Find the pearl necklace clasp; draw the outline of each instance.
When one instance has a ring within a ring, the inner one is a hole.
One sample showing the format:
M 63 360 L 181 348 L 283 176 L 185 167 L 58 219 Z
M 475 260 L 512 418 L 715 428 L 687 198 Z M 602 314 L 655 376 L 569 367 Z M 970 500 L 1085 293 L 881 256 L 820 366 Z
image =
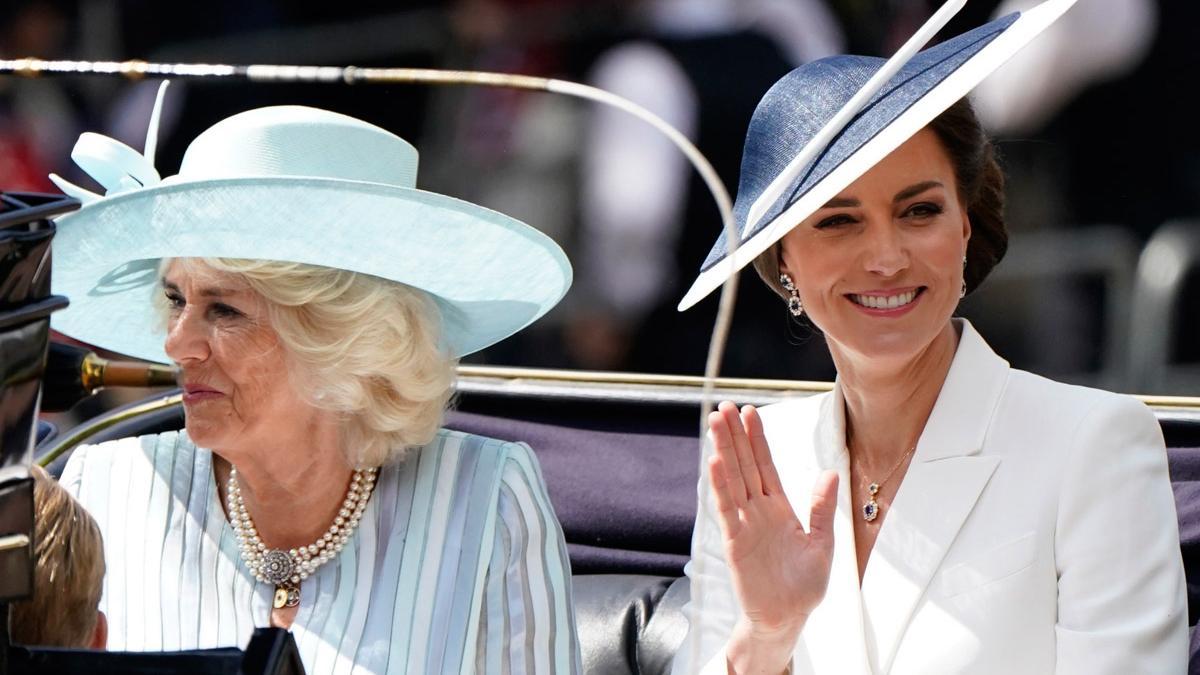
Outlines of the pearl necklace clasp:
M 324 564 L 337 556 L 349 540 L 360 522 L 375 484 L 378 468 L 371 467 L 354 471 L 346 497 L 334 521 L 324 535 L 311 544 L 286 551 L 279 549 L 267 549 L 246 509 L 237 478 L 237 469 L 232 467 L 227 485 L 227 510 L 240 549 L 241 557 L 257 581 L 274 584 L 276 588 L 273 605 L 277 609 L 297 606 L 300 601 L 300 584 Z

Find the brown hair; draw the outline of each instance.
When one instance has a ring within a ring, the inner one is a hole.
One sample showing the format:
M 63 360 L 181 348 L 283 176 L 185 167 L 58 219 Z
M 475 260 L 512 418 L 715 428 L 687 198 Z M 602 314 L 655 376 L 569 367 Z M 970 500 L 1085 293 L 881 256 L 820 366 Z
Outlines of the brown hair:
M 40 467 L 30 469 L 34 482 L 35 539 L 34 550 L 34 593 L 31 599 L 13 603 L 10 623 L 13 641 L 20 644 L 75 648 L 87 646 L 96 625 L 105 567 L 101 533 L 95 521 L 75 499 Z
M 997 160 L 994 146 L 984 132 L 968 99 L 962 98 L 927 125 L 940 140 L 954 167 L 960 197 L 966 205 L 971 228 L 964 278 L 969 293 L 975 290 L 1003 257 L 1007 249 L 1008 237 L 1004 217 L 1004 175 Z M 754 260 L 754 268 L 767 285 L 786 300 L 790 295 L 779 282 L 781 243 L 777 242 Z

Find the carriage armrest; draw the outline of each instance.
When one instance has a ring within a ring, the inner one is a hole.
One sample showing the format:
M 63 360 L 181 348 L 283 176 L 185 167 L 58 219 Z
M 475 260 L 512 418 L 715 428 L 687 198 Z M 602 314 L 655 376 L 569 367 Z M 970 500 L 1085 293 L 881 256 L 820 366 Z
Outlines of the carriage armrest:
M 669 674 L 672 656 L 682 642 L 688 627 L 681 610 L 688 597 L 688 579 L 680 577 L 616 574 L 585 574 L 573 576 L 573 586 L 577 624 L 582 646 L 584 671 L 592 675 Z
M 17 646 L 9 647 L 6 653 L 8 667 L 3 671 L 11 675 L 77 675 L 82 672 L 91 675 L 156 675 L 162 673 L 174 673 L 182 675 L 304 675 L 305 671 L 292 634 L 283 628 L 257 628 L 244 651 L 236 648 L 205 649 L 169 652 L 120 652 Z

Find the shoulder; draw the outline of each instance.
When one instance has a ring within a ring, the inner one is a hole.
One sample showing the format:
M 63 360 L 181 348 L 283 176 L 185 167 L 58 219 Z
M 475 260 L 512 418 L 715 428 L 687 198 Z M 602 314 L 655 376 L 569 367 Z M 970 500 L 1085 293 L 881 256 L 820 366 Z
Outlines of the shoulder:
M 502 459 L 532 457 L 533 453 L 528 444 L 498 439 L 480 435 L 443 428 L 439 430 L 433 440 L 417 451 L 420 455 L 435 454 L 456 459 L 469 458 L 493 458 Z
M 211 455 L 207 450 L 197 449 L 185 433 L 173 431 L 159 434 L 123 438 L 92 445 L 79 446 L 71 455 L 59 480 L 60 484 L 90 512 L 105 533 L 111 527 L 126 528 L 133 527 L 126 516 L 129 504 L 143 499 L 147 500 L 137 508 L 175 508 L 172 504 L 181 500 L 186 503 L 190 488 L 198 481 L 211 481 L 206 471 Z
M 1134 397 L 1093 388 L 1061 383 L 1018 370 L 1012 370 L 1003 395 L 992 418 L 984 444 L 984 452 L 1002 454 L 1012 459 L 1024 457 L 1027 463 L 1015 464 L 1066 476 L 1084 473 L 1091 484 L 1101 480 L 1101 475 L 1110 476 L 1112 480 L 1121 480 L 1120 474 L 1143 463 L 1166 476 L 1166 448 L 1161 428 L 1152 410 Z
M 553 513 L 541 466 L 533 450 L 527 443 L 501 440 L 478 435 L 447 430 L 438 433 L 448 444 L 455 443 L 463 454 L 462 460 L 473 466 L 477 481 L 482 489 L 484 477 L 501 512 L 523 513 L 522 518 L 536 517 L 544 519 L 546 513 Z
M 100 457 L 111 457 L 118 454 L 132 452 L 138 452 L 143 454 L 156 451 L 160 447 L 169 447 L 173 448 L 183 444 L 192 445 L 185 431 L 169 431 L 163 433 L 121 438 L 94 444 L 82 445 L 73 451 L 72 458 L 83 455 L 93 458 Z
M 968 322 L 960 321 L 961 337 L 956 355 L 942 392 L 943 397 L 951 383 L 952 396 L 963 399 L 960 410 L 991 417 L 993 430 L 1025 430 L 1046 436 L 1061 433 L 1073 433 L 1081 428 L 1110 421 L 1154 423 L 1154 416 L 1144 405 L 1132 397 L 1090 387 L 1068 384 L 1010 367 L 1008 363 L 994 352 Z M 997 393 L 995 397 L 986 395 L 989 390 Z
M 468 433 L 446 430 L 442 430 L 438 436 L 445 435 L 447 442 L 456 443 L 463 453 L 467 453 L 484 460 L 493 467 L 500 482 L 504 485 L 522 492 L 530 491 L 544 492 L 544 481 L 540 464 L 530 445 L 524 442 L 507 441 Z
M 166 452 L 174 456 L 194 456 L 196 448 L 183 431 L 170 431 L 164 433 L 122 438 L 91 445 L 84 445 L 73 450 L 64 470 L 62 480 L 63 484 L 84 479 L 90 475 L 100 474 L 107 476 L 113 467 L 118 464 L 128 465 L 126 470 L 142 465 L 152 465 L 155 457 Z
M 453 490 L 462 497 L 474 499 L 487 494 L 495 499 L 502 485 L 517 486 L 523 491 L 534 489 L 544 491 L 541 469 L 536 457 L 527 443 L 509 441 L 442 428 L 430 443 L 416 450 L 402 461 L 400 465 L 409 465 L 419 480 L 434 481 L 440 486 L 453 479 Z
M 553 510 L 539 463 L 529 445 L 451 430 L 441 429 L 430 443 L 411 454 L 399 467 L 399 473 L 412 472 L 415 476 L 414 493 L 421 499 L 428 499 L 431 513 L 465 513 L 468 521 L 478 524 L 487 522 L 487 532 L 493 531 L 506 540 L 550 537 L 561 530 Z M 482 539 L 492 540 L 490 534 L 480 533 Z
M 1132 396 L 1089 387 L 1063 383 L 1012 368 L 1005 393 L 1006 410 L 1020 415 L 1028 420 L 1035 420 L 1067 431 L 1078 432 L 1095 427 L 1139 425 L 1157 427 L 1156 418 L 1148 406 Z

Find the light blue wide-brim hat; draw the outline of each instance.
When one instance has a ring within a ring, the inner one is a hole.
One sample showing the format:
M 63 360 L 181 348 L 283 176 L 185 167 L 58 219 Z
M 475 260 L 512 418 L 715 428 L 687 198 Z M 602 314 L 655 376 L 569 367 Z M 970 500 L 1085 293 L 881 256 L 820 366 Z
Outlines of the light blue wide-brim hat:
M 98 134 L 83 134 L 71 156 L 108 191 L 102 197 L 52 176 L 61 189 L 85 202 L 80 210 L 59 219 L 53 259 L 53 292 L 68 296 L 71 306 L 53 316 L 53 328 L 78 340 L 133 357 L 166 363 L 163 325 L 152 304 L 152 294 L 161 292 L 158 263 L 164 257 L 214 257 L 290 261 L 365 273 L 418 288 L 431 295 L 440 309 L 444 344 L 454 357 L 482 349 L 522 329 L 552 308 L 569 289 L 573 270 L 559 246 L 543 233 L 511 217 L 447 196 L 416 189 L 418 154 L 411 144 L 386 130 L 345 115 L 309 107 L 281 106 L 250 110 L 222 120 L 198 136 L 187 148 L 179 173 L 160 181 L 151 161 L 164 84 L 155 107 L 145 154 Z
M 783 77 L 764 95 L 749 124 L 733 213 L 739 242 L 732 256 L 724 232 L 719 236 L 693 284 L 679 304 L 680 311 L 696 304 L 941 114 L 1070 8 L 1076 0 L 1048 0 L 1024 12 L 1010 14 L 913 55 L 823 147 L 807 148 L 829 121 L 834 118 L 885 64 L 885 58 L 846 55 L 830 57 L 805 64 Z M 812 153 L 810 161 L 793 164 L 802 152 Z

